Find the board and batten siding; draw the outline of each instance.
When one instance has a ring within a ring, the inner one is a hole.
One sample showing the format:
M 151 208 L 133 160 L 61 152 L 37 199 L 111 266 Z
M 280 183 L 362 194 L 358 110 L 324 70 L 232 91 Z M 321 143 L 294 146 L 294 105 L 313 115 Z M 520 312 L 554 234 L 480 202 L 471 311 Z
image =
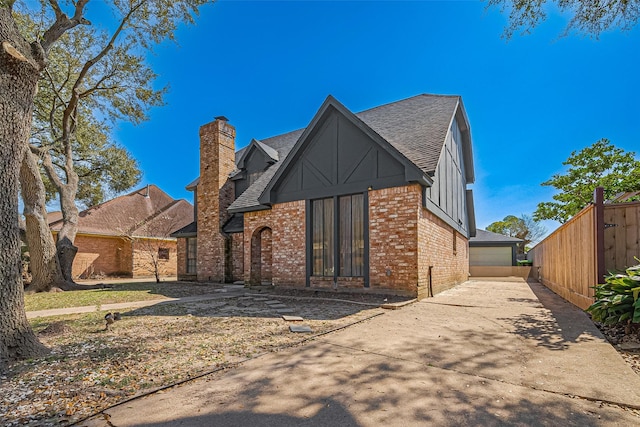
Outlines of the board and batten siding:
M 466 199 L 466 184 L 464 159 L 462 153 L 462 138 L 460 128 L 456 119 L 454 119 L 446 137 L 445 143 L 438 162 L 433 179 L 433 185 L 425 190 L 426 197 L 441 211 L 439 216 L 445 215 L 455 224 L 465 231 L 469 230 Z

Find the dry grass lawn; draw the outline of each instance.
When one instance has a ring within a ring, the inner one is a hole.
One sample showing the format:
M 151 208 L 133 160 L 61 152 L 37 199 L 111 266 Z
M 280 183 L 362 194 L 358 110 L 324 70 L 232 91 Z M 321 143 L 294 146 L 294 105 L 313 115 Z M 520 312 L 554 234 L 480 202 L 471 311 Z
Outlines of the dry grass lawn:
M 297 345 L 316 334 L 329 331 L 380 314 L 383 310 L 374 306 L 312 298 L 301 298 L 279 295 L 279 300 L 305 318 L 304 324 L 311 326 L 313 335 L 289 333 L 288 324 L 265 301 L 263 295 L 241 295 L 185 304 L 166 304 L 124 311 L 122 318 L 105 331 L 104 312 L 32 319 L 32 324 L 41 339 L 51 350 L 51 354 L 44 358 L 16 363 L 0 382 L 0 417 L 5 425 L 65 425 L 81 419 L 124 399 L 214 370 L 232 366 L 237 362 L 288 346 Z M 182 296 L 190 290 L 181 285 L 165 285 L 164 289 L 154 291 L 163 296 Z

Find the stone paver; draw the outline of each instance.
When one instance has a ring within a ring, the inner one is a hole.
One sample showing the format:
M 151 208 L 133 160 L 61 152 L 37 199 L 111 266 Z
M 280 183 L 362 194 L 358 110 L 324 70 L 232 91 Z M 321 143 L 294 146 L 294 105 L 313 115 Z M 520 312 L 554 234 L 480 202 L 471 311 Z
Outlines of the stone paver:
M 299 316 L 283 315 L 282 318 L 286 321 L 301 321 L 305 320 L 303 318 Z
M 271 304 L 270 307 L 272 309 L 284 309 L 289 307 L 285 304 Z
M 298 333 L 309 333 L 313 332 L 310 326 L 306 325 L 290 325 L 289 328 L 291 332 Z

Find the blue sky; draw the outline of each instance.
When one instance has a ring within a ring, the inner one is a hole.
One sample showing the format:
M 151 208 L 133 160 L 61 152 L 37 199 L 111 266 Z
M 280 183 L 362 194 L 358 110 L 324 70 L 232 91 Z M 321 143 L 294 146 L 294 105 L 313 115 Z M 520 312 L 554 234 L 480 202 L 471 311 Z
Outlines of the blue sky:
M 179 45 L 165 43 L 149 58 L 161 84 L 170 84 L 165 106 L 151 111 L 151 120 L 139 126 L 121 124 L 114 137 L 137 158 L 144 173 L 143 184 L 154 183 L 174 197 L 192 201 L 192 194 L 183 188 L 198 175 L 198 128 L 222 114 L 237 128 L 236 147 L 246 146 L 252 138 L 262 139 L 306 126 L 329 93 L 355 112 L 422 93 L 461 95 L 471 124 L 476 174 L 474 189 L 477 225 L 482 228 L 508 215 L 532 214 L 539 202 L 550 200 L 554 190 L 539 184 L 564 169 L 562 163 L 572 151 L 581 149 L 604 137 L 627 151 L 640 152 L 640 123 L 636 102 L 640 98 L 639 61 L 640 31 L 605 33 L 597 40 L 580 35 L 560 36 L 568 19 L 551 9 L 548 19 L 528 36 L 517 35 L 507 43 L 501 36 L 507 18 L 496 9 L 486 10 L 484 2 L 441 2 L 243 1 L 223 0 L 203 8 L 196 25 L 181 27 L 177 35 Z M 558 223 L 547 222 L 550 232 Z

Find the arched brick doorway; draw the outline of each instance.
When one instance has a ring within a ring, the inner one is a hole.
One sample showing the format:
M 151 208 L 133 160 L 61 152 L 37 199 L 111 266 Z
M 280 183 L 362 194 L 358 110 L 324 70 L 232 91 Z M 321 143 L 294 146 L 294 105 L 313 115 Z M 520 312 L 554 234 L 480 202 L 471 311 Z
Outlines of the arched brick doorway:
M 250 284 L 255 285 L 272 284 L 272 230 L 268 227 L 264 227 L 255 230 L 252 236 L 251 243 L 251 263 Z

